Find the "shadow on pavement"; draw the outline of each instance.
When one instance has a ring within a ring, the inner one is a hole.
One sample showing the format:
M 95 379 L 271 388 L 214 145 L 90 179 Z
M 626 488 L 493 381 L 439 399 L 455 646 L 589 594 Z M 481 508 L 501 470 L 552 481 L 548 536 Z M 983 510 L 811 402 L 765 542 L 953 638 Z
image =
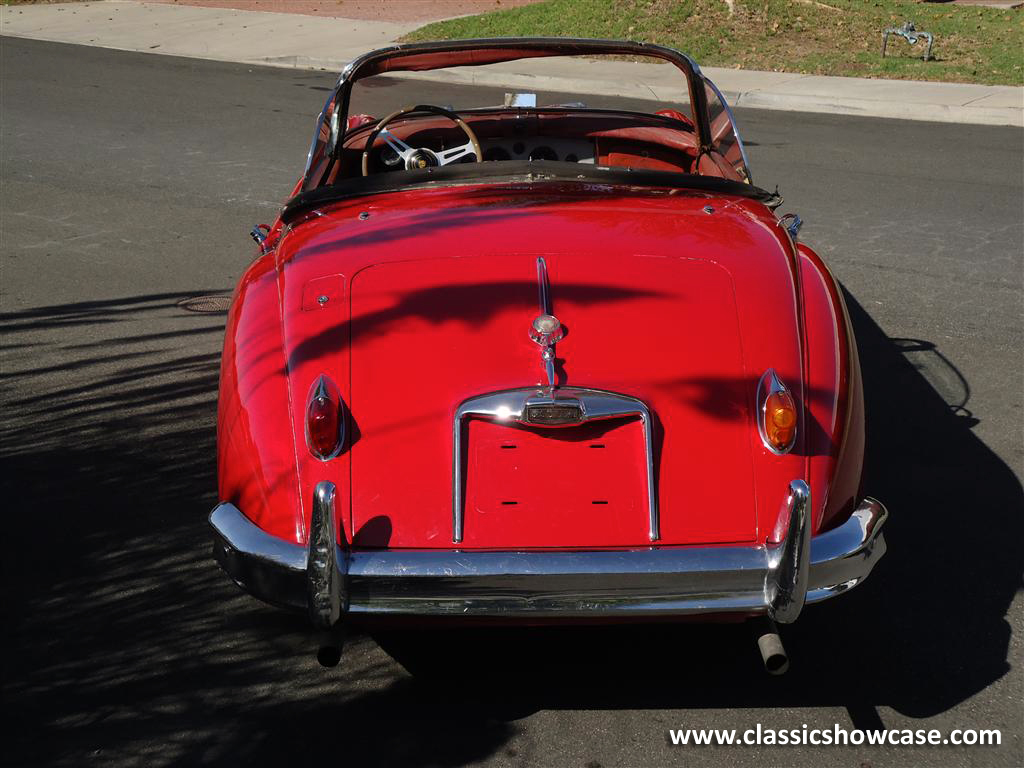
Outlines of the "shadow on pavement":
M 391 632 L 375 635 L 400 665 L 365 634 L 354 634 L 337 671 L 318 668 L 304 622 L 249 599 L 229 583 L 210 558 L 205 516 L 215 501 L 214 413 L 223 315 L 186 317 L 175 305 L 186 296 L 168 294 L 5 314 L 4 402 L 3 483 L 9 546 L 5 557 L 4 716 L 8 724 L 7 763 L 79 766 L 85 758 L 101 764 L 293 763 L 304 758 L 337 759 L 360 765 L 464 765 L 504 751 L 521 726 L 515 720 L 542 709 L 620 709 L 847 706 L 860 727 L 875 726 L 874 706 L 887 705 L 915 718 L 936 714 L 962 702 L 1007 673 L 1010 630 L 1004 616 L 1021 582 L 1024 542 L 1021 485 L 1010 469 L 973 434 L 966 414 L 969 376 L 925 370 L 941 363 L 925 342 L 890 341 L 851 297 L 849 301 L 861 349 L 869 417 L 867 490 L 889 505 L 888 554 L 865 585 L 839 601 L 810 608 L 785 635 L 793 666 L 783 679 L 765 677 L 750 637 L 741 626 L 658 625 Z M 934 381 L 963 382 L 962 393 L 937 392 Z

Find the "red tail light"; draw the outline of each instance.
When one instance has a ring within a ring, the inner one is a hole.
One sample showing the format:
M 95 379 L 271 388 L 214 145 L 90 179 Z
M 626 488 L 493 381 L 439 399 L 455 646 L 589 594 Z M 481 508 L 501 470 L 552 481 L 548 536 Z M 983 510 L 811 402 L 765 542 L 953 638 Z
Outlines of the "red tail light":
M 763 442 L 768 449 L 777 454 L 789 453 L 795 443 L 797 431 L 798 416 L 795 403 L 790 393 L 773 370 L 769 369 L 761 378 L 758 389 L 758 429 Z
M 307 401 L 305 433 L 308 447 L 311 453 L 320 460 L 327 460 L 336 457 L 343 446 L 345 426 L 343 408 L 338 390 L 326 376 L 321 375 L 311 387 Z

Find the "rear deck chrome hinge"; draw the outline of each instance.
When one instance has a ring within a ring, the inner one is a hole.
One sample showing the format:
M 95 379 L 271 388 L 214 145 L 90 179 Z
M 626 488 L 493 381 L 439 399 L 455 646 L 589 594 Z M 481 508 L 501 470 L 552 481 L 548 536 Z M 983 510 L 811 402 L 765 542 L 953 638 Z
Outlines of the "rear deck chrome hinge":
M 258 224 L 253 226 L 250 232 L 250 236 L 256 244 L 262 248 L 267 239 L 267 238 L 271 229 L 267 224 Z
M 787 213 L 779 219 L 779 222 L 789 234 L 795 244 L 798 240 L 798 236 L 804 222 L 798 214 L 794 213 Z

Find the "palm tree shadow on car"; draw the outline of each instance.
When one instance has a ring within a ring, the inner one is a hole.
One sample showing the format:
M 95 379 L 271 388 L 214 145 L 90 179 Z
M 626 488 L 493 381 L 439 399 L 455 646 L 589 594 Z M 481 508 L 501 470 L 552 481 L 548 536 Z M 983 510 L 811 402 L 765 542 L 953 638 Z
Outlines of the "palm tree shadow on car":
M 867 416 L 866 492 L 883 500 L 892 512 L 885 529 L 889 552 L 864 585 L 837 600 L 806 608 L 796 624 L 783 630 L 792 668 L 782 679 L 765 675 L 751 636 L 736 624 L 659 623 L 642 625 L 538 627 L 376 632 L 375 639 L 425 685 L 457 679 L 479 705 L 514 718 L 542 709 L 615 709 L 802 706 L 846 706 L 856 726 L 871 727 L 880 722 L 875 707 L 889 706 L 911 717 L 928 717 L 953 707 L 1007 674 L 1010 631 L 1005 615 L 1020 585 L 1024 552 L 1021 484 L 1010 468 L 970 430 L 978 423 L 967 408 L 970 392 L 967 380 L 929 341 L 887 338 L 853 297 L 845 295 L 857 337 L 865 385 Z

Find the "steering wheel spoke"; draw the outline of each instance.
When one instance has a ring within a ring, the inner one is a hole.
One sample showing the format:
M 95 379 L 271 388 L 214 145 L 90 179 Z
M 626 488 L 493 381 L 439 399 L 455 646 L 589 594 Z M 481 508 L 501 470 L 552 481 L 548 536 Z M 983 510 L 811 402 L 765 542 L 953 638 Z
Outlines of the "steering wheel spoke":
M 383 128 L 379 131 L 379 135 L 391 149 L 395 151 L 404 162 L 414 149 L 392 133 L 387 128 Z
M 472 142 L 468 142 L 462 145 L 438 152 L 436 154 L 440 165 L 443 166 L 456 162 L 469 155 L 476 155 L 476 150 Z

